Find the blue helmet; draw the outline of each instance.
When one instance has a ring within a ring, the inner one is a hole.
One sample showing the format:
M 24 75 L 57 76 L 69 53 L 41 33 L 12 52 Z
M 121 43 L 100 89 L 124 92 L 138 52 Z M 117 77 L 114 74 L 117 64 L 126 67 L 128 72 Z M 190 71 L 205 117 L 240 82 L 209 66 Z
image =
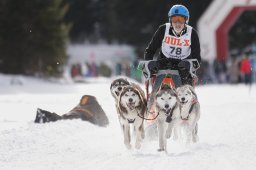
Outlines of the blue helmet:
M 186 24 L 188 24 L 189 20 L 189 12 L 187 8 L 185 6 L 181 5 L 175 5 L 169 10 L 168 15 L 169 17 L 176 16 L 182 16 L 186 18 Z

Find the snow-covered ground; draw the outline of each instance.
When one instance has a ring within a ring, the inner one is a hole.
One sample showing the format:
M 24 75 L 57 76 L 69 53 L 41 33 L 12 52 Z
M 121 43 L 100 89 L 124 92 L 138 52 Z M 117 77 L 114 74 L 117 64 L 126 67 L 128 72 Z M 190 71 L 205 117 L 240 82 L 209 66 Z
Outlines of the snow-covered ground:
M 201 104 L 201 118 L 199 121 L 199 143 L 187 146 L 168 140 L 168 154 L 161 153 L 157 152 L 158 144 L 156 140 L 144 140 L 140 150 L 127 150 L 123 143 L 123 139 L 119 123 L 117 118 L 113 99 L 109 90 L 110 80 L 103 79 L 100 83 L 78 84 L 70 84 L 50 81 L 46 81 L 19 76 L 13 79 L 13 76 L 0 75 L 0 169 L 7 170 L 14 170 L 19 169 L 26 170 L 68 170 L 72 169 L 91 170 L 152 170 L 150 169 L 161 170 L 169 169 L 176 170 L 255 170 L 256 164 L 256 85 L 252 86 L 251 91 L 246 85 L 216 85 L 200 86 L 195 89 L 197 93 Z M 109 119 L 110 123 L 108 127 L 102 128 L 80 120 L 64 120 L 52 123 L 38 124 L 33 123 L 36 113 L 37 107 L 61 114 L 66 113 L 76 105 L 84 94 L 94 95 L 105 111 Z M 13 81 L 13 85 L 9 84 Z

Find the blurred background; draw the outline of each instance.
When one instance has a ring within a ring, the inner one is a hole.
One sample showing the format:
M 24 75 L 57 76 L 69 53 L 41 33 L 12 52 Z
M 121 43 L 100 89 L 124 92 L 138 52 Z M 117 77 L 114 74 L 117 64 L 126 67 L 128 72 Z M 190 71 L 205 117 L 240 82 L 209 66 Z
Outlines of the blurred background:
M 40 77 L 69 77 L 76 82 L 85 81 L 90 78 L 105 77 L 112 77 L 122 75 L 141 81 L 141 72 L 136 69 L 138 61 L 142 60 L 145 49 L 159 25 L 168 22 L 168 10 L 175 4 L 183 4 L 190 10 L 190 24 L 198 31 L 202 50 L 202 66 L 198 72 L 199 80 L 198 84 L 221 83 L 251 83 L 256 80 L 256 2 L 252 0 L 205 0 L 201 1 L 195 0 L 132 0 L 126 1 L 114 0 L 0 0 L 0 74 L 25 75 Z

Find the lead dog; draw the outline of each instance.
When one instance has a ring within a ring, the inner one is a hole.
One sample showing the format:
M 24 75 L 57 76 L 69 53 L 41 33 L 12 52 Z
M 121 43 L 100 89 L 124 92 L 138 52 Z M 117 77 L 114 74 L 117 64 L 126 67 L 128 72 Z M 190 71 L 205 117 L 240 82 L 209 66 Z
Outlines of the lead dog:
M 198 139 L 199 139 L 197 134 L 198 130 L 198 121 L 200 117 L 200 105 L 198 101 L 198 99 L 193 87 L 189 85 L 184 85 L 178 88 L 177 89 L 177 93 L 180 104 L 180 110 L 181 108 L 180 117 L 180 124 L 179 122 L 180 130 L 180 138 L 185 139 L 186 144 L 191 142 L 191 139 L 194 143 L 198 141 Z
M 131 140 L 130 125 L 132 125 L 136 136 L 135 139 L 136 139 L 135 144 L 135 148 L 138 149 L 141 147 L 141 141 L 143 137 L 144 139 L 144 130 L 143 123 L 144 119 L 143 118 L 145 114 L 146 110 L 146 99 L 144 94 L 138 85 L 132 84 L 124 88 L 119 97 L 118 103 L 117 104 L 117 108 L 119 115 L 119 119 L 123 133 L 124 137 L 124 143 L 129 150 L 132 146 L 131 145 Z
M 167 142 L 166 135 L 167 133 L 171 133 L 172 129 L 170 126 L 169 128 L 169 126 L 173 119 L 177 117 L 179 114 L 180 113 L 178 100 L 177 97 L 175 90 L 173 89 L 168 85 L 164 85 L 164 86 L 160 88 L 156 94 L 155 100 L 156 102 L 156 112 L 158 116 L 157 117 L 157 122 L 159 141 L 159 147 L 158 151 L 163 151 L 167 152 Z M 171 132 L 166 132 L 169 131 Z

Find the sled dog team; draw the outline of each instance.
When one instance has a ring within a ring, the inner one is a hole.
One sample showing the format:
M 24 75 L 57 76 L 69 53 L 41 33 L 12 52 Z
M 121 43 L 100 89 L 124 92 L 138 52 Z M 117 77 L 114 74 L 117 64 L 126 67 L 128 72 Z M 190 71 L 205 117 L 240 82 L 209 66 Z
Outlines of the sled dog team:
M 167 85 L 162 85 L 156 94 L 155 99 L 155 117 L 157 125 L 159 142 L 159 147 L 158 151 L 163 151 L 167 152 L 167 139 L 171 137 L 173 132 L 173 140 L 182 139 L 187 143 L 194 142 L 198 142 L 198 137 L 197 133 L 198 129 L 198 121 L 200 117 L 200 106 L 198 101 L 197 96 L 192 86 L 188 85 L 184 85 L 175 89 Z M 142 140 L 145 136 L 144 126 L 143 125 L 148 113 L 147 108 L 147 101 L 144 92 L 139 85 L 131 82 L 124 78 L 116 78 L 111 84 L 110 89 L 111 93 L 115 100 L 115 103 L 120 124 L 124 137 L 124 143 L 127 148 L 131 150 L 131 133 L 130 129 L 134 129 L 135 145 L 135 149 L 140 149 Z M 132 125 L 132 128 L 129 126 Z

